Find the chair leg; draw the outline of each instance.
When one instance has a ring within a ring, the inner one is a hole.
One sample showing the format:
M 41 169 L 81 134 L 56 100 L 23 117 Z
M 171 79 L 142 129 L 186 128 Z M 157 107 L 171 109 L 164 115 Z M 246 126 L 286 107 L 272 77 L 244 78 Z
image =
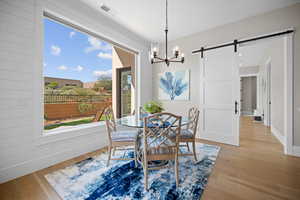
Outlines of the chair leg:
M 111 157 L 112 149 L 112 148 L 110 145 L 108 148 L 109 153 L 107 163 L 107 168 L 109 166 Z
M 135 145 L 134 155 L 135 163 L 135 167 L 137 167 L 137 142 L 135 142 L 135 143 L 134 147 Z
M 180 186 L 179 185 L 179 177 L 178 166 L 179 168 L 178 161 L 178 154 L 176 154 L 175 157 L 175 173 L 176 183 L 176 187 Z
M 188 151 L 190 151 L 189 145 L 187 141 L 186 143 Z
M 113 149 L 113 156 L 115 156 L 115 153 L 117 148 L 115 146 Z
M 145 188 L 148 192 L 148 163 L 145 159 L 144 162 L 144 167 L 143 165 L 144 171 L 144 182 Z
M 194 140 L 193 143 L 193 152 L 195 161 L 197 161 L 196 150 L 196 145 Z

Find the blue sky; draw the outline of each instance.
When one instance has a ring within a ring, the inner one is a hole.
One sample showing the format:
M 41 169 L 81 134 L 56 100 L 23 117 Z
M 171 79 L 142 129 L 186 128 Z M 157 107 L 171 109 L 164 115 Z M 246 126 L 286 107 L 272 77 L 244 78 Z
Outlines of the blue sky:
M 112 61 L 111 56 L 111 44 L 99 40 L 86 34 L 61 24 L 45 18 L 44 21 L 44 57 L 43 70 L 44 76 L 73 79 L 80 80 L 84 82 L 95 81 L 100 76 L 111 76 Z

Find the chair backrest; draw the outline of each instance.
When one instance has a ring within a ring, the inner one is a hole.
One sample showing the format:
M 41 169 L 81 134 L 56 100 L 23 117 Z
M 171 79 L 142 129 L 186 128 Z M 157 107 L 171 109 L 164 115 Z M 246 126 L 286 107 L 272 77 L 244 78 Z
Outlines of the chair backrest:
M 191 130 L 193 133 L 194 135 L 194 137 L 197 131 L 197 128 L 199 119 L 199 115 L 200 111 L 195 107 L 193 107 L 189 109 L 188 115 L 188 119 L 190 123 L 187 125 L 187 129 Z
M 181 130 L 181 116 L 179 116 L 169 113 L 157 113 L 144 118 L 144 129 L 143 133 L 144 135 L 143 139 L 144 141 L 144 155 L 148 154 L 150 151 L 155 154 L 155 152 L 161 152 L 159 149 L 177 148 L 178 151 L 178 138 L 180 134 Z
M 108 134 L 109 139 L 111 142 L 111 135 L 113 131 L 116 131 L 116 125 L 115 121 L 114 114 L 113 110 L 111 106 L 107 107 L 104 111 L 104 113 L 103 113 L 105 117 L 106 127 Z

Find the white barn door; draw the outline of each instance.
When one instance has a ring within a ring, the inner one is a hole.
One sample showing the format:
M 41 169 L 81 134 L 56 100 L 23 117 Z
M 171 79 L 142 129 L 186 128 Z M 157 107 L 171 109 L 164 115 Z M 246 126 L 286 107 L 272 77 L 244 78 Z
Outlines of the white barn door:
M 240 84 L 239 69 L 237 61 L 237 53 L 234 52 L 233 46 L 226 47 L 204 52 L 204 58 L 200 58 L 201 62 L 200 71 L 200 104 L 199 137 L 202 139 L 239 146 L 239 128 L 240 106 Z

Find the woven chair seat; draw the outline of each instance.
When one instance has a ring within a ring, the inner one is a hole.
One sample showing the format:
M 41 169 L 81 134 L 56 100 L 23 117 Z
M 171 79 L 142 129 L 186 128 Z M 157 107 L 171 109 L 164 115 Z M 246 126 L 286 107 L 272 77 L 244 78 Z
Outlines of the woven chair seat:
M 138 136 L 138 131 L 136 130 L 122 130 L 120 131 L 112 131 L 111 133 L 111 137 L 112 141 L 119 142 L 126 142 L 124 141 L 131 142 L 135 142 L 136 140 L 137 134 Z
M 194 135 L 192 131 L 188 129 L 181 129 L 181 134 L 180 132 L 179 138 L 187 139 L 191 139 L 194 138 Z M 176 137 L 177 136 L 173 133 L 171 133 L 170 136 L 170 138 L 175 139 Z

